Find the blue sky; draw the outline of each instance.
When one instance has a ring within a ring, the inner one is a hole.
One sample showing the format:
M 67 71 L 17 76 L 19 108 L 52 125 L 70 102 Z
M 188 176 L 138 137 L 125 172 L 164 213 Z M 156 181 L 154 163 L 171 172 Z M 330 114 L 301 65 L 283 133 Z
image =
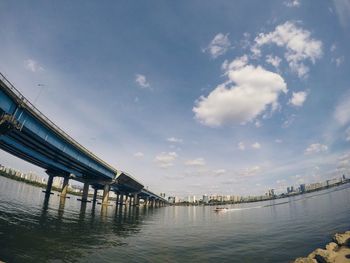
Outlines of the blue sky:
M 180 196 L 210 194 L 262 194 L 269 188 L 284 190 L 287 186 L 324 180 L 350 172 L 350 78 L 349 69 L 350 48 L 350 0 L 320 1 L 287 0 L 281 1 L 107 1 L 95 1 L 0 1 L 0 71 L 43 112 L 74 138 L 118 169 L 127 171 L 155 191 Z M 32 170 L 44 175 L 42 170 L 2 152 L 1 163 L 27 171 Z

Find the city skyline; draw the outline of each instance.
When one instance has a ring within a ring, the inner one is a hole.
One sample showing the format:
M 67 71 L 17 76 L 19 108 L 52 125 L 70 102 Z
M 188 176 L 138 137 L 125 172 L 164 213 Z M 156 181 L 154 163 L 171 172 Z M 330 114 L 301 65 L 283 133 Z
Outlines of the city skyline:
M 124 3 L 123 9 L 115 3 L 109 10 L 95 3 L 74 3 L 54 7 L 41 1 L 34 3 L 1 3 L 1 32 L 4 40 L 0 42 L 0 70 L 46 115 L 86 147 L 117 168 L 127 171 L 157 192 L 183 196 L 192 193 L 198 195 L 215 193 L 260 194 L 270 188 L 284 189 L 288 186 L 317 181 L 349 171 L 350 160 L 349 147 L 350 97 L 347 72 L 349 53 L 349 6 L 340 1 L 320 2 L 318 7 L 304 1 L 273 1 L 229 4 L 224 2 L 198 4 L 177 2 L 170 6 L 160 5 L 161 13 L 145 3 Z M 1 157 L 5 164 L 22 169 L 31 170 L 44 175 L 43 171 L 1 151 Z M 253 19 L 233 15 L 244 10 Z M 64 19 L 55 16 L 56 8 L 66 15 Z M 134 21 L 134 16 L 127 16 L 136 9 L 138 21 Z

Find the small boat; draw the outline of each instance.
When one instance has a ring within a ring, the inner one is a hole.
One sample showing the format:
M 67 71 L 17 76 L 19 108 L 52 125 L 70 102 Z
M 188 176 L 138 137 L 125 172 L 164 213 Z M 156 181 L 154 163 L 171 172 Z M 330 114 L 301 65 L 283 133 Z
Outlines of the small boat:
M 214 212 L 224 212 L 228 210 L 228 208 L 224 208 L 216 207 L 214 210 Z

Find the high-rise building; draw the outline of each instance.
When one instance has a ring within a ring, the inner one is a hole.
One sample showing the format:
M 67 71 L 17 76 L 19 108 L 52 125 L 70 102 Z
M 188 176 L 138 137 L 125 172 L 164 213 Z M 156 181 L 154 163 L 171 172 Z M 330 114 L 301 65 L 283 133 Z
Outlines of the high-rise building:
M 300 184 L 300 187 L 299 188 L 301 193 L 304 193 L 306 190 L 305 184 Z

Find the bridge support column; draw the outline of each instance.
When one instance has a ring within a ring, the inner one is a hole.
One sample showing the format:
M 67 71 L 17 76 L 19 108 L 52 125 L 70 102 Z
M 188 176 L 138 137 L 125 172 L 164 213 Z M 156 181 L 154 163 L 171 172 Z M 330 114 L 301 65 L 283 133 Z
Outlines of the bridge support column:
M 129 194 L 128 196 L 128 206 L 131 206 L 132 204 L 132 198 Z
M 145 206 L 148 207 L 149 205 L 149 197 L 147 197 L 143 200 L 145 201 Z
M 102 205 L 108 205 L 108 201 L 110 188 L 110 185 L 106 184 L 104 187 L 103 196 Z
M 98 189 L 96 188 L 94 188 L 93 202 L 94 203 L 96 203 L 97 199 L 97 193 Z
M 51 194 L 52 187 L 53 181 L 54 176 L 53 175 L 49 175 L 48 178 L 47 186 L 46 189 L 45 194 L 46 196 L 50 196 Z
M 60 196 L 62 197 L 60 198 L 66 198 L 67 192 L 68 191 L 69 177 L 67 176 L 65 176 L 63 182 L 63 184 Z
M 89 183 L 87 182 L 85 182 L 83 188 L 82 198 L 81 201 L 83 202 L 87 202 L 88 200 L 88 199 Z
M 124 198 L 123 194 L 120 194 L 120 198 L 119 196 L 120 201 L 119 201 L 121 206 L 123 206 L 123 196 Z
M 119 202 L 120 193 L 119 195 L 117 192 L 116 197 L 116 206 L 118 206 Z
M 135 206 L 139 206 L 139 198 L 137 193 L 135 194 L 134 195 L 134 201 L 133 205 Z

